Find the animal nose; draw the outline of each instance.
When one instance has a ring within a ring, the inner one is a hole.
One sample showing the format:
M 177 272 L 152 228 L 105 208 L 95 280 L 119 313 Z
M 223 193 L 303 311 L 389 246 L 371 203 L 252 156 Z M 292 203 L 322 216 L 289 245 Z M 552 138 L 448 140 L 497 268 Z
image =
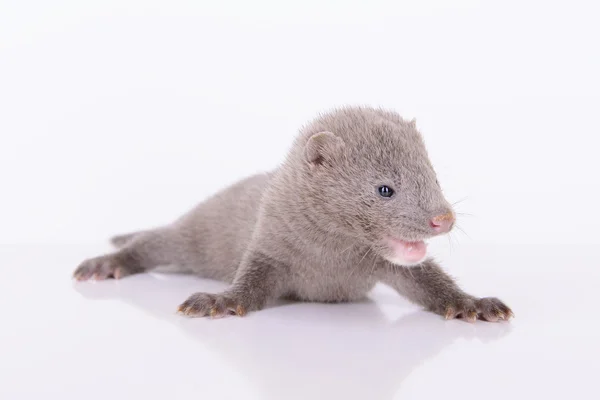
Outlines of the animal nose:
M 449 232 L 452 228 L 455 221 L 454 213 L 449 212 L 444 214 L 438 215 L 434 217 L 430 220 L 430 225 L 436 233 L 445 233 Z

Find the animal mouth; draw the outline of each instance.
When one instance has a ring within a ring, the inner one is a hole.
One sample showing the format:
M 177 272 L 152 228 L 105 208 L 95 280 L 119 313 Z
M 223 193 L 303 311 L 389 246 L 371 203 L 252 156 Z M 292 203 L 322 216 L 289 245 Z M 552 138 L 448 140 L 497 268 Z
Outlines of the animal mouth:
M 407 263 L 417 263 L 421 261 L 425 258 L 427 251 L 427 245 L 423 240 L 415 241 L 408 241 L 392 238 L 388 239 L 388 243 L 393 253 L 393 258 L 400 261 L 401 260 Z

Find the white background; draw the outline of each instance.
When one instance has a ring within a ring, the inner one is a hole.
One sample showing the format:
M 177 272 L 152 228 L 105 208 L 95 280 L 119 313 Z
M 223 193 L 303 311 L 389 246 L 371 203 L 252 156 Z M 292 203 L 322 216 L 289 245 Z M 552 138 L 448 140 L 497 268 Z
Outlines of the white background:
M 600 97 L 599 7 L 592 1 L 335 1 L 270 2 L 266 1 L 5 1 L 0 1 L 0 306 L 3 323 L 0 332 L 0 398 L 30 399 L 53 395 L 65 398 L 339 398 L 429 398 L 452 395 L 465 398 L 523 396 L 594 398 L 592 374 L 598 367 L 597 289 L 600 282 L 597 257 L 600 194 L 598 148 Z M 449 201 L 459 201 L 461 231 L 431 243 L 432 250 L 471 293 L 503 297 L 518 317 L 509 324 L 445 322 L 416 308 L 383 287 L 375 289 L 371 303 L 340 305 L 293 304 L 261 311 L 241 320 L 185 320 L 171 313 L 191 292 L 220 289 L 224 286 L 190 277 L 138 276 L 119 282 L 73 285 L 68 276 L 82 259 L 107 250 L 106 238 L 113 234 L 167 223 L 213 192 L 249 174 L 277 167 L 301 125 L 324 109 L 347 104 L 363 104 L 393 108 L 407 118 L 416 118 Z

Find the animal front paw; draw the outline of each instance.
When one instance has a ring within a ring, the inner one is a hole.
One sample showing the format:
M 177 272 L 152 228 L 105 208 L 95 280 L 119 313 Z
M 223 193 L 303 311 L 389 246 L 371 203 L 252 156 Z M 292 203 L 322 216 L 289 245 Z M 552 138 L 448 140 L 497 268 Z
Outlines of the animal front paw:
M 74 272 L 73 276 L 77 281 L 94 280 L 102 280 L 110 278 L 119 279 L 132 274 L 139 272 L 137 269 L 120 261 L 115 255 L 111 254 L 86 260 L 80 264 Z
M 444 313 L 444 318 L 449 319 L 459 318 L 470 322 L 475 322 L 478 318 L 489 322 L 508 321 L 514 315 L 511 309 L 500 300 L 493 297 L 488 297 L 479 299 L 473 298 L 467 298 L 459 300 L 445 306 Z
M 219 294 L 195 293 L 189 297 L 186 301 L 179 306 L 178 312 L 189 317 L 202 317 L 209 316 L 212 318 L 218 318 L 230 315 L 244 316 L 249 309 L 249 305 L 238 296 L 231 294 L 223 293 Z

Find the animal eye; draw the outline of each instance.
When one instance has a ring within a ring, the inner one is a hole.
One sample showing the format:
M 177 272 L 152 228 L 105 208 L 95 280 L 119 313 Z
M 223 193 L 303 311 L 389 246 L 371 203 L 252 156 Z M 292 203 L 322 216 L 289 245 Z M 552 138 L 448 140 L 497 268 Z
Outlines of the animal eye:
M 394 190 L 391 188 L 387 186 L 383 185 L 378 188 L 378 191 L 381 196 L 387 198 L 391 197 L 394 193 Z

